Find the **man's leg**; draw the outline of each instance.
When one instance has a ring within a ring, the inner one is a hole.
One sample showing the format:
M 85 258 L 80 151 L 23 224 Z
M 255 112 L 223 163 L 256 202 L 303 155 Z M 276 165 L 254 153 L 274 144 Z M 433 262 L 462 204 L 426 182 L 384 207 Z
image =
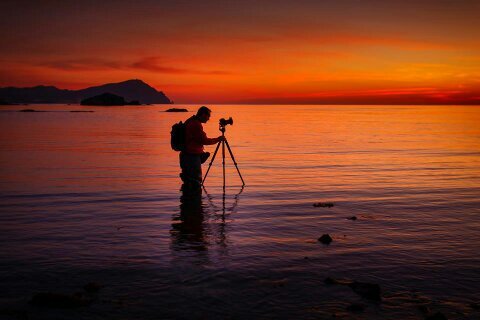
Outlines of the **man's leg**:
M 201 187 L 202 177 L 202 173 L 201 164 L 202 164 L 201 160 L 201 156 L 200 154 L 199 154 L 192 155 L 191 163 L 192 165 L 191 175 L 193 179 L 193 185 L 196 189 Z
M 181 178 L 184 183 L 188 188 L 194 187 L 196 188 L 201 186 L 202 175 L 201 166 L 201 162 L 200 155 L 184 153 L 182 152 L 180 155 L 180 165 L 182 169 Z
M 187 180 L 187 162 L 186 157 L 184 152 L 180 152 L 179 155 L 179 161 L 181 169 L 180 177 L 183 183 L 185 183 Z

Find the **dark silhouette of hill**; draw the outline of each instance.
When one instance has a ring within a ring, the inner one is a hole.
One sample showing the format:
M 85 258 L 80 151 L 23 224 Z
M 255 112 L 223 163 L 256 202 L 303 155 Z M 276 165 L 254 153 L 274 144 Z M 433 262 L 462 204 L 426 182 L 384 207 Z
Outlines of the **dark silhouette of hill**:
M 124 97 L 126 101 L 137 100 L 143 103 L 152 103 L 167 104 L 174 103 L 162 92 L 158 91 L 141 80 L 135 79 L 117 83 L 112 83 L 99 86 L 91 87 L 77 91 L 81 98 L 81 99 L 105 93 L 110 93 Z
M 74 91 L 69 90 L 65 90 L 59 89 L 53 86 L 45 86 L 41 85 L 39 86 L 24 88 L 10 87 L 0 88 L 0 99 L 9 103 L 75 103 L 75 96 Z
M 59 89 L 53 86 L 40 86 L 24 88 L 10 87 L 0 88 L 0 100 L 10 103 L 80 103 L 81 100 L 106 93 L 110 93 L 124 97 L 127 100 L 137 100 L 144 104 L 172 104 L 173 102 L 162 92 L 155 89 L 141 80 L 136 79 L 115 83 L 111 83 L 87 88 L 79 90 L 71 90 Z

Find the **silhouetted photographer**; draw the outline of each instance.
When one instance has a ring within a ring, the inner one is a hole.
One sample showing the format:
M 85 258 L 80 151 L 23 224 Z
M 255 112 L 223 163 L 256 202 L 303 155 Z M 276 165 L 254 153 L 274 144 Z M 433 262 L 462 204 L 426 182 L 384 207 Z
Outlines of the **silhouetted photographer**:
M 211 153 L 204 152 L 204 145 L 212 145 L 220 142 L 224 139 L 223 135 L 216 138 L 208 138 L 203 129 L 202 123 L 206 123 L 210 119 L 211 111 L 208 107 L 203 106 L 198 109 L 197 114 L 186 120 L 185 124 L 185 138 L 184 136 L 185 145 L 180 154 L 180 166 L 182 170 L 180 176 L 184 184 L 182 188 L 195 189 L 200 188 L 202 183 L 202 173 L 201 164 L 207 160 Z

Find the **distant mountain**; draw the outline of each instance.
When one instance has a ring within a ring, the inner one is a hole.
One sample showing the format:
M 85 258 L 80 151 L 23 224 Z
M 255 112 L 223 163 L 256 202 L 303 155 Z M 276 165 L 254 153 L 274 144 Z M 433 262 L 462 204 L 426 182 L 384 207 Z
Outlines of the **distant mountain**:
M 162 92 L 155 89 L 141 80 L 135 79 L 116 83 L 111 83 L 87 88 L 79 90 L 71 90 L 59 89 L 53 86 L 39 86 L 26 88 L 8 87 L 0 88 L 0 99 L 9 103 L 80 103 L 81 100 L 105 93 L 110 93 L 124 97 L 127 101 L 137 100 L 144 104 L 173 104 L 173 102 Z
M 158 91 L 141 80 L 136 79 L 132 80 L 128 80 L 123 82 L 106 84 L 99 86 L 91 87 L 77 91 L 81 100 L 82 99 L 106 93 L 112 93 L 124 97 L 128 101 L 137 100 L 144 104 L 146 103 L 155 104 L 170 104 L 174 103 L 162 92 Z
M 67 90 L 62 90 L 52 86 L 34 86 L 36 87 L 24 88 L 10 87 L 0 88 L 0 99 L 6 102 L 11 103 L 76 103 L 76 98 L 75 91 Z

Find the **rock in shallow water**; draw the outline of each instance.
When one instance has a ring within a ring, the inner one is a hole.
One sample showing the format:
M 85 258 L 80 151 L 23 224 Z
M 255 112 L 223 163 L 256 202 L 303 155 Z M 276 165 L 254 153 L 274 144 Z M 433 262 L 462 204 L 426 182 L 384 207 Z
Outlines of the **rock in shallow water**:
M 330 208 L 334 206 L 334 204 L 333 203 L 325 202 L 327 203 L 317 202 L 319 203 L 314 203 L 313 206 L 316 207 L 326 207 Z
M 324 244 L 330 244 L 333 240 L 329 234 L 323 234 L 322 236 L 318 238 L 318 241 Z

